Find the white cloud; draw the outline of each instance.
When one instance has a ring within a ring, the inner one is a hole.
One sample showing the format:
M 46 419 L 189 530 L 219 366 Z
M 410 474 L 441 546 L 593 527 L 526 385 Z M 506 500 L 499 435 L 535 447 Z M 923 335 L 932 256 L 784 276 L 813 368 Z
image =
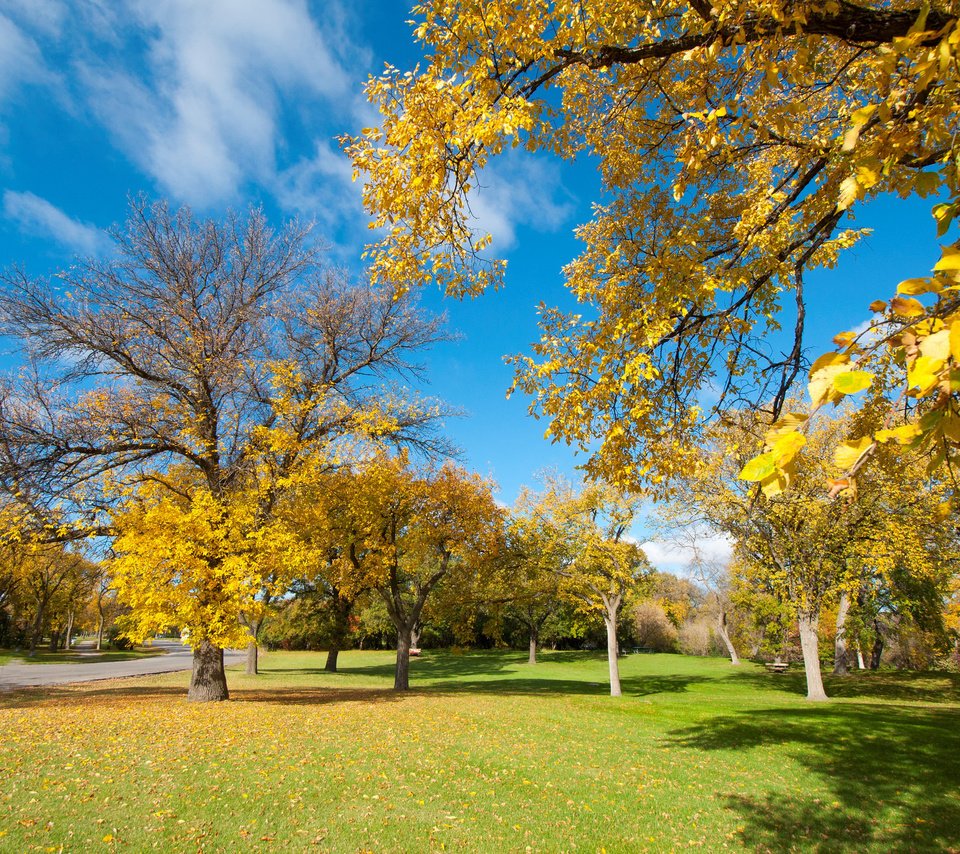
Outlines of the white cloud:
M 27 34 L 10 17 L 0 14 L 0 99 L 8 99 L 23 83 L 52 83 L 57 77 L 45 67 L 41 51 L 36 41 Z
M 542 232 L 556 231 L 568 220 L 573 210 L 573 205 L 565 195 L 556 164 L 544 159 L 525 156 L 509 155 L 484 171 L 480 177 L 479 186 L 471 191 L 469 201 L 477 232 L 492 235 L 494 252 L 507 251 L 516 244 L 516 228 L 523 224 Z
M 690 575 L 700 567 L 714 567 L 727 564 L 732 556 L 733 542 L 724 535 L 705 531 L 684 532 L 682 537 L 676 540 L 652 540 L 644 542 L 641 546 L 653 566 L 659 570 L 684 575 Z
M 349 99 L 352 77 L 329 48 L 328 42 L 302 0 L 177 0 L 161 3 L 137 2 L 123 25 L 147 42 L 140 69 L 127 62 L 122 71 L 105 62 L 81 61 L 79 71 L 91 108 L 112 133 L 119 147 L 173 197 L 202 207 L 235 200 L 248 179 L 268 185 L 275 180 L 282 110 L 300 98 L 334 104 Z
M 17 192 L 7 190 L 3 196 L 3 212 L 5 217 L 17 223 L 25 232 L 53 239 L 62 245 L 80 254 L 93 255 L 107 254 L 111 249 L 112 243 L 106 233 L 92 225 L 80 222 L 70 217 L 48 201 L 30 192 Z

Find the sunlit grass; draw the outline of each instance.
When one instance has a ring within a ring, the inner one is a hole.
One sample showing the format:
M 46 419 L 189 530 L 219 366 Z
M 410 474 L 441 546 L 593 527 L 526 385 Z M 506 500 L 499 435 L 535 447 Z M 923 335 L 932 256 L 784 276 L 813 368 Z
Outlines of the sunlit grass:
M 735 669 L 722 660 L 640 655 L 622 660 L 624 698 L 606 697 L 606 662 L 589 653 L 550 653 L 534 668 L 512 653 L 427 654 L 413 663 L 413 693 L 392 692 L 392 655 L 366 652 L 341 654 L 342 673 L 325 674 L 322 654 L 275 653 L 264 656 L 259 678 L 231 672 L 232 703 L 200 706 L 184 701 L 186 674 L 0 695 L 0 765 L 7 773 L 0 795 L 0 850 L 140 850 L 523 851 L 658 851 L 691 847 L 778 850 L 952 850 L 960 820 L 958 680 L 944 675 L 859 674 L 828 687 L 844 697 L 827 705 L 811 705 L 802 698 L 801 674 L 771 675 L 750 664 Z

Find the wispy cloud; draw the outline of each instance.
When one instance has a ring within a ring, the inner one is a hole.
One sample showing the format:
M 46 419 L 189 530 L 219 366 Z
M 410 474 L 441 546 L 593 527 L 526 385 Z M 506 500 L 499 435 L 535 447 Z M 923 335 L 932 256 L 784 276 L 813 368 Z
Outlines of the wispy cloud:
M 347 97 L 352 79 L 330 48 L 327 40 L 302 0 L 175 0 L 166 3 L 138 2 L 123 23 L 129 34 L 145 38 L 143 53 L 118 71 L 113 63 L 81 62 L 80 71 L 93 110 L 112 132 L 119 147 L 173 197 L 202 207 L 235 200 L 247 181 L 270 185 L 276 173 L 277 149 L 282 144 L 280 122 L 285 103 L 301 97 L 335 103 Z
M 80 254 L 91 255 L 101 255 L 109 253 L 113 244 L 105 232 L 92 225 L 75 220 L 48 201 L 30 192 L 18 192 L 7 190 L 3 196 L 3 213 L 6 218 L 17 223 L 22 230 L 33 235 L 50 238 L 65 247 Z
M 470 206 L 478 232 L 492 235 L 494 251 L 501 253 L 510 249 L 517 243 L 517 227 L 529 226 L 540 232 L 556 231 L 568 222 L 573 211 L 571 199 L 562 184 L 556 164 L 542 158 L 509 155 L 481 174 L 478 187 L 470 193 Z
M 727 564 L 732 556 L 733 544 L 725 535 L 703 531 L 688 531 L 676 540 L 655 539 L 644 542 L 641 546 L 651 563 L 659 570 L 684 575 L 689 575 L 700 567 L 713 567 Z

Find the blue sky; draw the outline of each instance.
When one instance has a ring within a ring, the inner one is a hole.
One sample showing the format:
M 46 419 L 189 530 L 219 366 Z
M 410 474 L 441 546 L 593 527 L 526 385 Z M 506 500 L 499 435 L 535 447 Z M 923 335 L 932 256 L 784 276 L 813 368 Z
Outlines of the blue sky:
M 217 217 L 230 208 L 262 205 L 273 220 L 294 216 L 315 220 L 317 233 L 331 243 L 331 261 L 355 269 L 367 233 L 358 188 L 334 138 L 377 121 L 362 94 L 362 82 L 386 62 L 407 69 L 420 59 L 408 27 L 409 3 L 396 0 L 163 0 L 0 0 L 0 264 L 22 264 L 32 273 L 46 273 L 69 263 L 74 255 L 102 252 L 109 243 L 104 229 L 123 220 L 129 195 L 140 192 L 192 206 L 197 213 Z M 513 155 L 489 171 L 475 211 L 509 261 L 507 287 L 500 292 L 460 303 L 425 293 L 426 305 L 446 312 L 462 340 L 436 348 L 428 357 L 432 380 L 429 391 L 470 414 L 447 425 L 452 438 L 464 449 L 464 462 L 500 483 L 500 498 L 507 503 L 544 467 L 570 471 L 577 460 L 567 448 L 543 440 L 544 425 L 527 417 L 525 398 L 504 399 L 512 374 L 502 356 L 525 351 L 537 337 L 535 305 L 565 301 L 559 267 L 578 252 L 571 229 L 587 218 L 596 180 L 589 167 Z M 876 230 L 834 270 L 810 277 L 812 346 L 825 350 L 833 333 L 868 318 L 867 302 L 890 294 L 898 280 L 925 272 L 937 256 L 929 202 L 875 204 L 857 221 Z

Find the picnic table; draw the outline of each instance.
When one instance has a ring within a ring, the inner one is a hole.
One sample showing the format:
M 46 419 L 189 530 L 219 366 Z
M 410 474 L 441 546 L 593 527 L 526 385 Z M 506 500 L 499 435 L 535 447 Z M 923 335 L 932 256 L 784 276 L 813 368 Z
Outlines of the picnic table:
M 790 663 L 777 660 L 772 662 L 767 662 L 765 666 L 769 670 L 774 673 L 782 673 L 786 672 Z

